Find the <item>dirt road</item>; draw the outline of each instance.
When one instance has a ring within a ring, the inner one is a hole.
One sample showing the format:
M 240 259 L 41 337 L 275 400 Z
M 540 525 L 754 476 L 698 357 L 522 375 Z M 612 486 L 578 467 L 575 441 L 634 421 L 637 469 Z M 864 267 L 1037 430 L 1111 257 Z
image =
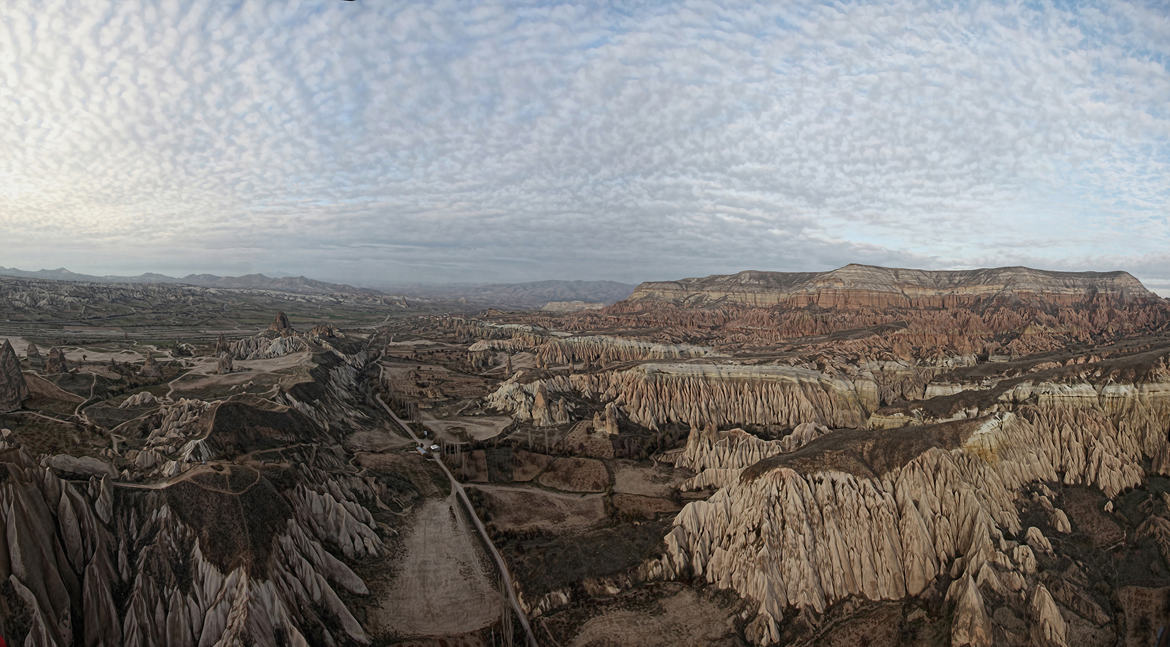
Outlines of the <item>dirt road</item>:
M 494 560 L 501 575 L 510 602 L 525 632 L 530 647 L 539 647 L 527 618 L 516 597 L 511 576 L 503 558 L 491 540 L 482 522 L 476 513 L 462 485 L 453 475 L 442 461 L 432 454 L 432 459 L 436 462 L 450 481 L 453 491 L 462 503 L 470 518 L 473 522 Z M 382 400 L 379 395 L 375 395 L 376 400 L 401 429 L 406 433 L 417 443 L 422 443 L 410 427 L 395 414 Z

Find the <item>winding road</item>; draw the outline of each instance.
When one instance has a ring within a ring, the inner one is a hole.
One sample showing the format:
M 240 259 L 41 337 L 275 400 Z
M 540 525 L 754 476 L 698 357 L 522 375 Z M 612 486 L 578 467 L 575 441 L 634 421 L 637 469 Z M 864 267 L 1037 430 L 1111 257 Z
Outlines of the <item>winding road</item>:
M 526 634 L 529 647 L 539 647 L 526 615 L 518 602 L 508 568 L 502 556 L 491 540 L 482 522 L 476 513 L 462 485 L 436 455 L 430 453 L 430 458 L 436 462 L 450 481 L 453 490 L 462 503 L 497 565 L 499 571 L 510 602 Z M 379 394 L 375 394 L 375 399 L 401 429 L 405 431 L 416 443 L 423 444 L 422 440 L 418 438 L 408 424 L 400 419 L 382 400 Z

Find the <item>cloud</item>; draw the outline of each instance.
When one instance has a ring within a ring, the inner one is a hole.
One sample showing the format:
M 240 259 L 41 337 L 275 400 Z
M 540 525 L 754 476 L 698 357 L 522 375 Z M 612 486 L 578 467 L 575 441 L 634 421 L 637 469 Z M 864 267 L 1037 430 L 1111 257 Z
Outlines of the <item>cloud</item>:
M 0 138 L 0 228 L 2 265 L 67 266 L 79 271 L 283 271 L 351 281 L 518 280 L 554 277 L 641 280 L 744 269 L 825 269 L 852 261 L 941 268 L 1020 263 L 1074 269 L 1105 260 L 1153 279 L 1170 276 L 1164 250 L 1170 248 L 1170 19 L 1155 5 L 1106 3 L 1067 9 L 1016 4 L 887 2 L 765 7 L 727 2 L 689 2 L 617 10 L 581 5 L 331 2 L 282 3 L 164 2 L 150 5 L 51 2 L 6 11 L 0 26 Z

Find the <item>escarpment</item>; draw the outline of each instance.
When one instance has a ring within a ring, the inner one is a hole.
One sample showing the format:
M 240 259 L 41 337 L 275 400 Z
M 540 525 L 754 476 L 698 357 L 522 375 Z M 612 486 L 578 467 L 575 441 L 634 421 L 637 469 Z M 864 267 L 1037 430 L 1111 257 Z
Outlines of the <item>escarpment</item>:
M 692 305 L 707 302 L 727 302 L 755 306 L 783 305 L 793 307 L 812 305 L 827 308 L 952 307 L 969 305 L 991 297 L 1034 298 L 1057 303 L 1072 303 L 1100 297 L 1128 300 L 1157 298 L 1127 272 L 1054 272 L 1021 267 L 1010 267 L 960 271 L 936 271 L 890 268 L 852 264 L 831 271 L 818 273 L 798 272 L 793 273 L 748 271 L 732 275 L 685 279 L 677 281 L 644 283 L 636 287 L 629 300 L 656 299 Z
M 954 272 L 932 272 L 852 266 L 821 274 L 746 272 L 731 276 L 643 284 L 630 298 L 599 311 L 586 311 L 560 318 L 529 316 L 526 323 L 496 324 L 548 331 L 547 326 L 580 333 L 617 329 L 626 337 L 661 343 L 685 343 L 709 346 L 717 353 L 790 351 L 812 356 L 828 354 L 854 361 L 911 361 L 934 366 L 999 357 L 1010 358 L 1164 330 L 1170 325 L 1170 302 L 1149 292 L 1136 279 L 1125 273 L 1056 273 L 1016 268 Z

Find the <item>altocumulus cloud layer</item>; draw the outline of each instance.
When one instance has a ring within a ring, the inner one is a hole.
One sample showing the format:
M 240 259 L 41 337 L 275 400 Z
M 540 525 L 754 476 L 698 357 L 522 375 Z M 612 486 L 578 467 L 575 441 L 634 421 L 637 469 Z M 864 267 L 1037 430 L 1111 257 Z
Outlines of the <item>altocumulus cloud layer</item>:
M 1061 6 L 892 2 L 760 7 L 719 1 L 599 7 L 592 4 L 391 3 L 370 1 L 228 2 L 216 1 L 8 3 L 0 22 L 0 264 L 34 267 L 64 265 L 80 271 L 283 271 L 357 282 L 561 278 L 658 279 L 741 269 L 824 269 L 853 261 L 931 267 L 1025 264 L 1060 269 L 1130 269 L 1156 287 L 1170 288 L 1170 20 L 1161 3 Z

